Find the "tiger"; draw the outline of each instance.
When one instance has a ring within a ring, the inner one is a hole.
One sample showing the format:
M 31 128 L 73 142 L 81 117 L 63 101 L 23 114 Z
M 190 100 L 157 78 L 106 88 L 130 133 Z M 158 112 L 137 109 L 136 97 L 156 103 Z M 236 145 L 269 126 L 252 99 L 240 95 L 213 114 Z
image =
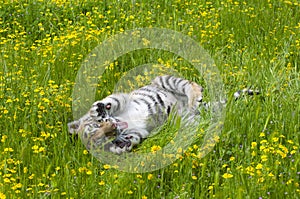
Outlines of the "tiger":
M 118 154 L 131 151 L 133 147 L 139 144 L 149 136 L 152 130 L 166 121 L 171 112 L 175 112 L 179 115 L 183 115 L 188 114 L 192 117 L 198 114 L 198 108 L 203 98 L 203 88 L 196 83 L 185 79 L 169 75 L 156 77 L 150 84 L 128 93 L 120 93 L 112 94 L 99 101 L 94 102 L 88 113 L 79 119 L 68 124 L 70 134 L 80 134 L 88 148 L 90 148 L 91 142 L 98 143 L 98 147 L 102 147 L 103 150 Z M 102 122 L 108 122 L 116 128 L 110 130 L 115 132 L 115 139 L 111 141 L 107 142 L 106 136 L 102 136 L 100 141 L 93 140 L 94 133 L 100 130 Z
M 181 116 L 188 116 L 190 121 L 194 119 L 199 115 L 199 107 L 203 107 L 207 109 L 215 104 L 203 102 L 203 88 L 195 82 L 169 75 L 155 77 L 150 84 L 128 93 L 120 93 L 112 94 L 99 101 L 94 102 L 87 114 L 79 119 L 67 124 L 71 134 L 80 134 L 83 142 L 90 151 L 93 148 L 101 149 L 116 154 L 121 154 L 125 152 L 130 152 L 132 149 L 150 136 L 153 129 L 163 124 L 169 116 L 172 111 Z M 238 99 L 244 94 L 253 95 L 259 93 L 250 89 L 244 89 L 234 93 L 234 98 Z M 217 103 L 222 105 L 226 105 L 226 100 Z

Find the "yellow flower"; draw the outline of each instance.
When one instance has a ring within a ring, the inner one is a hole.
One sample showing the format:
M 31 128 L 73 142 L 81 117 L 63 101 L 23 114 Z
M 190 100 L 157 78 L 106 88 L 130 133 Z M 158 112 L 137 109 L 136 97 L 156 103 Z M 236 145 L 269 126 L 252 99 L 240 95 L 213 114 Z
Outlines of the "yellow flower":
M 92 173 L 92 171 L 91 170 L 87 170 L 86 173 L 87 175 L 91 175 Z
M 262 155 L 261 158 L 262 162 L 264 162 L 268 160 L 268 156 L 266 155 Z
M 29 176 L 28 179 L 33 179 L 35 175 L 36 174 L 33 174 Z
M 153 178 L 153 174 L 148 174 L 148 178 L 147 176 L 148 180 L 151 180 Z
M 293 150 L 289 153 L 292 154 L 294 154 L 298 151 L 294 150 Z
M 226 164 L 222 165 L 222 168 L 225 168 L 229 165 L 225 163 Z
M 159 146 L 155 145 L 151 147 L 151 151 L 154 152 L 160 150 L 162 148 Z
M 294 180 L 295 179 L 289 179 L 286 183 L 287 185 L 292 183 Z
M 133 194 L 133 193 L 130 189 L 127 193 L 130 195 Z
M 222 175 L 223 178 L 228 179 L 233 177 L 233 175 L 228 173 L 226 173 Z
M 265 135 L 265 133 L 261 132 L 263 133 L 260 133 L 259 137 L 264 137 Z
M 12 152 L 15 151 L 11 148 L 4 148 L 4 151 L 7 152 Z
M 262 169 L 263 167 L 263 165 L 259 163 L 256 167 L 256 169 Z
M 257 143 L 256 142 L 252 142 L 251 145 L 251 149 L 254 149 L 257 145 Z
M 14 186 L 17 188 L 22 188 L 22 185 L 23 184 L 19 183 Z
M 144 197 L 143 195 L 141 199 L 147 199 L 147 196 L 144 195 Z
M 81 167 L 77 170 L 81 173 L 83 172 L 86 171 L 87 168 L 85 167 Z
M 197 180 L 197 176 L 194 176 L 193 174 L 192 178 L 193 180 Z
M 105 183 L 103 180 L 98 183 L 100 186 L 103 186 Z
M 256 181 L 259 183 L 260 183 L 264 182 L 264 178 L 262 177 L 261 177 Z
M 4 143 L 5 141 L 8 137 L 9 136 L 3 135 L 1 139 L 1 142 Z
M 102 167 L 105 169 L 110 169 L 111 168 L 110 165 L 106 164 Z
M 291 140 L 286 141 L 290 144 L 294 144 L 295 143 Z
M 278 136 L 281 138 L 285 138 L 285 136 L 283 135 Z
M 268 174 L 269 177 L 273 177 L 274 175 L 272 172 Z
M 10 103 L 14 101 L 12 99 L 8 99 L 7 98 L 6 103 Z
M 0 192 L 0 199 L 6 199 L 6 195 L 4 193 Z
M 287 155 L 283 152 L 280 150 L 276 150 L 277 155 L 278 154 L 283 158 L 285 158 Z
M 4 178 L 3 182 L 4 181 L 6 183 L 10 183 L 11 182 L 9 178 Z
M 259 142 L 261 143 L 259 144 L 268 143 L 268 141 L 267 140 L 263 140 Z
M 88 154 L 88 151 L 87 150 L 83 150 L 83 154 L 86 155 Z

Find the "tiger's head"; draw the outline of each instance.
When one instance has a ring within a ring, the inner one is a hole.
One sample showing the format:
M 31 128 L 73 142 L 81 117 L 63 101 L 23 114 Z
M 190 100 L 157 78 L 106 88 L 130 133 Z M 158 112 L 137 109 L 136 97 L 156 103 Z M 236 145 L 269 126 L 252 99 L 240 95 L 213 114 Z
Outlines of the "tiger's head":
M 78 134 L 81 139 L 81 140 L 86 147 L 90 150 L 92 148 L 99 147 L 108 141 L 116 136 L 116 128 L 117 128 L 116 124 L 109 120 L 101 122 L 96 121 L 89 118 L 85 120 L 82 118 L 79 119 L 68 124 L 69 132 L 71 134 Z
M 116 137 L 116 125 L 110 121 L 106 121 L 104 122 L 95 122 L 84 124 L 83 130 L 79 133 L 80 136 L 82 141 L 89 150 L 92 149 L 98 148 L 102 146 L 108 141 Z

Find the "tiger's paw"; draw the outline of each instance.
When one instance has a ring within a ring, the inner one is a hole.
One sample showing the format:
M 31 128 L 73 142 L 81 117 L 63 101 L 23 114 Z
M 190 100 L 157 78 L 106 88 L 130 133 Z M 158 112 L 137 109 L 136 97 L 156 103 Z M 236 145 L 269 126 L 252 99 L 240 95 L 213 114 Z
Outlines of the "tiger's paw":
M 125 147 L 128 148 L 132 147 L 132 144 L 130 140 L 123 140 L 117 139 L 112 142 L 118 147 L 123 148 Z
M 104 121 L 105 118 L 108 118 L 108 112 L 111 108 L 111 103 L 105 103 L 98 101 L 94 103 L 91 108 L 89 112 L 90 116 L 94 119 L 100 122 Z

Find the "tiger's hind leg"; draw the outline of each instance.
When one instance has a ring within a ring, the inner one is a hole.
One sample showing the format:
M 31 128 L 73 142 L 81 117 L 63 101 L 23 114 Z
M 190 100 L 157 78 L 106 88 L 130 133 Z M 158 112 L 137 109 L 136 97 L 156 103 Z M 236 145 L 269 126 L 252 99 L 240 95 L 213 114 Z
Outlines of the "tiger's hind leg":
M 203 95 L 202 96 L 203 89 L 201 86 L 194 82 L 189 81 L 184 79 L 172 76 L 166 75 L 168 76 L 161 76 L 157 77 L 152 81 L 152 85 L 153 85 L 174 94 L 179 100 L 177 101 L 182 102 L 184 102 L 181 104 L 185 104 L 184 101 L 187 101 L 187 105 L 189 110 L 193 112 L 196 111 L 202 101 Z

